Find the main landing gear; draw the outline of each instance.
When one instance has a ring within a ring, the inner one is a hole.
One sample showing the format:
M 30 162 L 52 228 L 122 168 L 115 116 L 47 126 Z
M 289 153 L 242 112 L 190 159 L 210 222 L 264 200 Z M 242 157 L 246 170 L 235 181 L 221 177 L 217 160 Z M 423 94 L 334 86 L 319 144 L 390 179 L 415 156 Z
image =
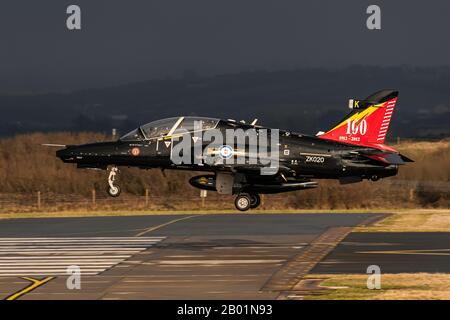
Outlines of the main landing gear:
M 260 205 L 261 201 L 261 199 L 259 195 L 255 193 L 242 193 L 238 194 L 235 200 L 235 205 L 238 210 L 243 211 L 247 211 L 247 210 L 256 208 Z
M 119 170 L 118 169 L 116 166 L 113 166 L 110 171 L 109 173 L 108 180 L 107 193 L 112 197 L 118 197 L 120 194 L 121 193 L 121 189 L 119 185 L 115 185 L 114 182 Z

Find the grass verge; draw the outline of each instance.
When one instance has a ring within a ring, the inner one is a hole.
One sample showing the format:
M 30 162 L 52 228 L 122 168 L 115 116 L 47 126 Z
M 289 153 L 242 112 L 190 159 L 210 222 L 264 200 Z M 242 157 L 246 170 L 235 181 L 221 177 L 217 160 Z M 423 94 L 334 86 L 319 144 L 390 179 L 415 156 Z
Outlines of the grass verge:
M 450 274 L 434 273 L 424 273 L 408 274 L 383 274 L 381 278 L 381 289 L 377 290 L 369 290 L 367 287 L 367 275 L 351 274 L 339 275 L 319 274 L 309 275 L 305 278 L 327 278 L 319 286 L 330 289 L 319 295 L 313 295 L 305 297 L 305 299 L 312 300 L 393 300 L 428 299 L 450 300 Z
M 163 215 L 202 214 L 238 214 L 243 212 L 235 210 L 164 210 L 113 210 L 98 210 L 82 209 L 80 210 L 69 211 L 51 212 L 39 211 L 22 213 L 18 212 L 10 213 L 0 213 L 0 219 L 25 218 L 51 218 L 60 217 L 81 217 L 116 216 L 150 215 Z M 361 213 L 387 213 L 387 210 L 359 210 L 355 209 L 349 210 L 312 210 L 253 210 L 245 212 L 245 214 L 253 215 L 258 214 L 310 214 L 317 213 L 338 214 Z
M 252 210 L 244 213 L 249 215 L 260 214 L 312 214 L 316 213 L 329 214 L 344 214 L 371 213 L 375 214 L 379 213 L 390 214 L 388 218 L 383 220 L 372 226 L 358 228 L 354 231 L 367 232 L 374 232 L 391 230 L 396 231 L 409 230 L 413 231 L 420 228 L 421 224 L 418 222 L 429 220 L 431 216 L 433 230 L 450 231 L 450 210 L 445 210 L 437 209 L 433 210 L 411 209 L 340 209 L 336 210 L 322 209 L 306 209 L 304 210 Z M 88 208 L 70 211 L 68 210 L 45 212 L 47 211 L 22 212 L 0 213 L 0 219 L 27 218 L 86 217 L 115 216 L 152 215 L 171 215 L 194 214 L 236 214 L 243 213 L 236 210 L 160 210 L 95 210 Z M 441 223 L 443 219 L 448 219 L 448 225 Z M 413 219 L 415 224 L 410 224 Z
M 440 210 L 409 210 L 393 212 L 390 216 L 372 225 L 365 227 L 361 227 L 355 228 L 354 232 L 450 232 L 450 209 L 442 209 Z

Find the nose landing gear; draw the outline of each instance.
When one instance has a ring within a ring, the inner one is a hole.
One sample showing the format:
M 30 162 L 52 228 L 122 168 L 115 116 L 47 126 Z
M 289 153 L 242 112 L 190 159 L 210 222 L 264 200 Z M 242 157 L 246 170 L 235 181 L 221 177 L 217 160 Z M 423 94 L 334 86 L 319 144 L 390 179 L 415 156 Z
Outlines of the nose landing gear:
M 247 210 L 256 208 L 260 205 L 261 201 L 261 199 L 259 195 L 255 193 L 240 193 L 242 194 L 238 194 L 235 200 L 235 206 L 238 210 L 243 211 L 247 211 Z
M 114 182 L 119 170 L 118 169 L 116 166 L 113 166 L 110 171 L 108 178 L 108 180 L 107 193 L 112 197 L 117 197 L 120 195 L 121 191 L 121 189 L 119 185 L 115 185 Z

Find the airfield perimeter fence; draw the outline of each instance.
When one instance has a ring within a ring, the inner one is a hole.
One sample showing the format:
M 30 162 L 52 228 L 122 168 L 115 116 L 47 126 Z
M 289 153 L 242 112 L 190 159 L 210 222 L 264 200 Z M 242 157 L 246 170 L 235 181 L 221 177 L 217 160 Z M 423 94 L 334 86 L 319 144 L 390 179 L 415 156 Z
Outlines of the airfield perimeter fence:
M 39 191 L 26 194 L 0 194 L 0 212 L 16 212 L 23 211 L 27 212 L 40 211 L 81 211 L 104 210 L 121 210 L 125 211 L 146 210 L 179 210 L 198 207 L 198 208 L 205 207 L 211 200 L 198 197 L 189 197 L 181 198 L 173 196 L 152 196 L 148 194 L 144 195 L 123 194 L 116 198 L 112 198 L 95 190 L 91 190 L 90 196 L 58 194 Z
M 388 183 L 372 184 L 370 191 L 365 192 L 357 189 L 364 189 L 355 185 L 350 189 L 337 188 L 332 192 L 317 189 L 283 194 L 263 195 L 261 209 L 280 210 L 311 209 L 363 209 L 386 208 L 435 208 L 450 208 L 450 182 L 436 181 L 415 181 L 395 180 Z M 208 192 L 206 197 L 201 197 L 199 192 L 197 196 L 172 193 L 164 195 L 152 195 L 147 189 L 140 195 L 125 193 L 116 198 L 111 198 L 104 192 L 93 189 L 85 195 L 71 194 L 60 194 L 42 191 L 27 193 L 0 194 L 0 213 L 29 212 L 88 211 L 160 211 L 193 210 L 234 210 L 234 196 L 226 195 L 220 195 L 215 192 Z M 366 182 L 368 186 L 371 182 Z

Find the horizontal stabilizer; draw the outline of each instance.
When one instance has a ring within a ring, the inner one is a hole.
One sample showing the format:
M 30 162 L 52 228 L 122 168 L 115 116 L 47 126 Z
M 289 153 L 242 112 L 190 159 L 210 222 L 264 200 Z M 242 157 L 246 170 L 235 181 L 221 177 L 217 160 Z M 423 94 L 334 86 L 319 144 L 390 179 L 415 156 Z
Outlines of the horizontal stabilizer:
M 383 163 L 387 165 L 402 165 L 406 163 L 407 162 L 412 162 L 414 161 L 410 159 L 405 156 L 402 155 L 397 153 L 383 153 L 379 152 L 381 153 L 364 154 L 366 153 L 359 153 L 360 155 L 370 159 L 378 161 Z
M 401 154 L 400 155 L 400 156 L 404 162 L 413 162 L 415 161 Z

